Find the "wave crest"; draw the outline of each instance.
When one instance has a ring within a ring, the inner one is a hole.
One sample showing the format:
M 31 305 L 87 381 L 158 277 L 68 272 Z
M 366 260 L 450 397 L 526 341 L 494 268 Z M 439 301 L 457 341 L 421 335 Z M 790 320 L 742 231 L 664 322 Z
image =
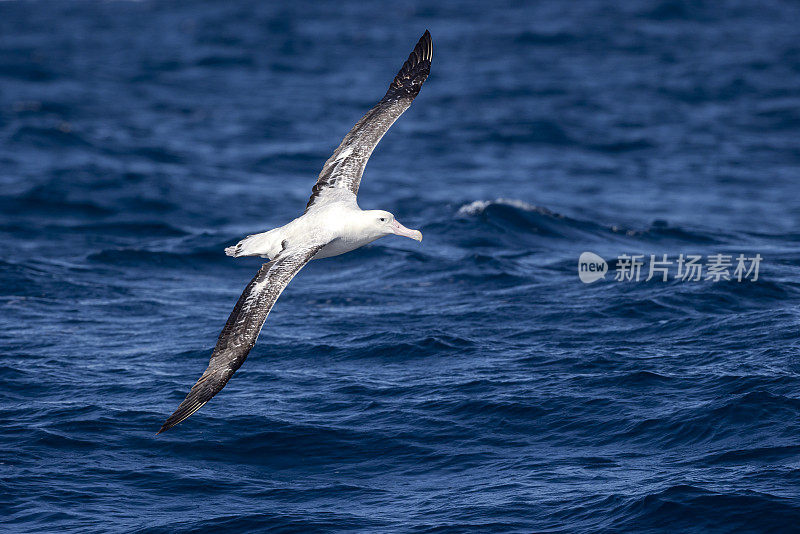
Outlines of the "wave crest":
M 504 205 L 530 212 L 535 212 L 547 215 L 558 215 L 553 212 L 543 207 L 533 205 L 521 200 L 502 198 L 498 198 L 492 201 L 486 200 L 477 200 L 465 205 L 461 206 L 458 211 L 458 215 L 476 215 L 482 213 L 488 207 L 494 205 Z

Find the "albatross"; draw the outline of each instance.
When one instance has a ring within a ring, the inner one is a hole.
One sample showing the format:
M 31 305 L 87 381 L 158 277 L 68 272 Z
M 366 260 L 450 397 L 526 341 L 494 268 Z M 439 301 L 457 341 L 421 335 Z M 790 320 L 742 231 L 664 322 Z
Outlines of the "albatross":
M 357 203 L 357 195 L 362 175 L 370 155 L 382 137 L 411 104 L 429 74 L 433 52 L 430 33 L 426 30 L 380 101 L 357 122 L 323 166 L 303 214 L 284 226 L 246 237 L 234 246 L 225 249 L 225 254 L 236 258 L 254 256 L 268 259 L 243 291 L 218 338 L 207 368 L 178 407 L 167 419 L 159 430 L 158 435 L 182 422 L 202 407 L 222 389 L 247 358 L 275 302 L 292 279 L 310 260 L 336 256 L 356 249 L 387 235 L 396 235 L 422 241 L 421 231 L 405 228 L 391 212 L 380 210 L 362 210 Z

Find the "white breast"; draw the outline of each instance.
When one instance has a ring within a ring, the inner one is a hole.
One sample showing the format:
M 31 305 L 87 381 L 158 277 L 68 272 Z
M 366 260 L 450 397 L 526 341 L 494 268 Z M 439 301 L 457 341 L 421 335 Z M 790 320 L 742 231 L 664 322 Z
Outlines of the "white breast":
M 348 239 L 343 237 L 339 237 L 330 242 L 330 243 L 321 249 L 312 259 L 320 259 L 339 255 L 356 249 L 378 239 L 378 237 L 374 237 L 357 239 Z

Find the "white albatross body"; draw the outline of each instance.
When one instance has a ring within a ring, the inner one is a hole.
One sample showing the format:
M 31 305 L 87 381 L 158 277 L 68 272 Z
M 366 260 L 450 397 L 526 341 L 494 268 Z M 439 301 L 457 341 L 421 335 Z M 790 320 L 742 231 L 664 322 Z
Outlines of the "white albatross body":
M 324 246 L 310 259 L 319 259 L 339 255 L 354 250 L 392 233 L 421 241 L 423 236 L 419 231 L 408 229 L 395 220 L 391 213 L 378 210 L 364 211 L 358 206 L 355 195 L 345 190 L 336 191 L 333 199 L 312 207 L 305 213 L 284 226 L 265 232 L 249 236 L 235 246 L 226 248 L 225 253 L 233 257 L 258 256 L 274 260 L 284 248 L 284 243 L 294 243 L 308 241 L 312 235 L 314 241 L 325 242 Z
M 225 249 L 227 255 L 235 257 L 255 256 L 269 259 L 245 288 L 219 336 L 207 368 L 178 407 L 164 423 L 158 433 L 168 430 L 192 415 L 220 391 L 245 360 L 256 341 L 266 319 L 278 297 L 291 280 L 309 260 L 335 256 L 354 250 L 384 236 L 393 234 L 422 241 L 422 232 L 409 229 L 397 222 L 391 213 L 379 210 L 361 210 L 357 203 L 357 195 L 362 174 L 372 151 L 389 128 L 411 104 L 429 73 L 432 56 L 431 35 L 426 31 L 393 81 L 384 97 L 354 126 L 324 165 L 303 214 L 287 224 L 269 231 L 248 236 L 236 245 Z

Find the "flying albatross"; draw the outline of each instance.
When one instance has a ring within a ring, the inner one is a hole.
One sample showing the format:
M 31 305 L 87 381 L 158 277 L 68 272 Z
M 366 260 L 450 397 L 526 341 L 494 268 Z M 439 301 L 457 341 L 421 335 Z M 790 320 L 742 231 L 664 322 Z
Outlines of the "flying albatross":
M 431 34 L 426 30 L 381 100 L 358 121 L 324 165 L 303 214 L 284 226 L 265 232 L 248 236 L 236 245 L 225 249 L 227 255 L 235 257 L 258 256 L 269 259 L 245 288 L 220 334 L 206 370 L 191 389 L 185 399 L 164 423 L 158 433 L 164 432 L 185 420 L 221 391 L 252 349 L 270 311 L 283 290 L 304 265 L 311 260 L 334 256 L 349 252 L 387 235 L 393 234 L 421 241 L 421 231 L 409 229 L 399 223 L 390 212 L 378 210 L 362 210 L 357 203 L 357 195 L 362 174 L 371 154 L 381 138 L 411 104 L 429 74 L 432 56 Z

